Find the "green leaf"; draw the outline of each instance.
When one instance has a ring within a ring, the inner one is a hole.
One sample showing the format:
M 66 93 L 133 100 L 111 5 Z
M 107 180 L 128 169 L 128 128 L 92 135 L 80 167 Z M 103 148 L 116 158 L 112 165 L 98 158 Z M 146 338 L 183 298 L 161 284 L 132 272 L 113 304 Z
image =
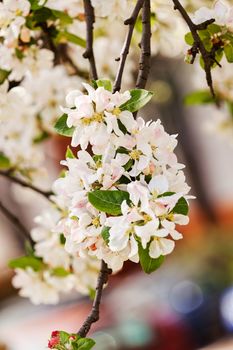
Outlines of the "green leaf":
M 124 134 L 128 133 L 127 132 L 127 129 L 123 123 L 122 123 L 120 119 L 117 119 L 118 126 L 119 128 L 123 133 Z
M 24 58 L 24 54 L 23 53 L 20 49 L 16 48 L 15 47 L 15 51 L 16 57 L 20 60 L 22 60 Z
M 59 238 L 60 242 L 60 244 L 64 245 L 66 243 L 66 239 L 63 233 L 61 233 Z
M 32 19 L 32 21 L 39 23 L 41 23 L 45 22 L 50 19 L 54 19 L 54 17 L 51 9 L 44 7 L 40 8 L 39 8 L 33 12 Z
M 29 1 L 31 5 L 31 10 L 36 10 L 41 8 L 46 4 L 47 0 L 43 0 L 45 1 L 40 5 L 39 3 L 42 1 L 36 0 L 29 0 Z
M 10 71 L 5 71 L 7 70 L 0 69 L 0 84 L 1 84 L 6 80 L 10 73 Z
M 112 91 L 112 84 L 110 80 L 104 79 L 98 79 L 100 80 L 96 80 L 97 87 L 104 87 L 105 90 Z
M 67 41 L 75 44 L 84 48 L 86 47 L 86 41 L 82 38 L 74 34 L 67 31 L 59 31 L 56 37 L 55 42 L 58 43 L 66 43 Z
M 210 24 L 207 28 L 208 32 L 212 35 L 216 33 L 218 33 L 222 31 L 221 27 L 218 25 L 214 23 Z
M 144 272 L 148 274 L 152 273 L 160 267 L 164 260 L 164 256 L 161 255 L 159 258 L 155 259 L 151 258 L 149 254 L 149 247 L 150 243 L 149 242 L 146 249 L 145 249 L 142 247 L 141 242 L 138 241 L 138 249 L 140 264 Z
M 66 277 L 71 274 L 70 273 L 70 272 L 66 270 L 62 267 L 57 267 L 53 269 L 52 272 L 53 275 L 59 277 Z
M 177 214 L 181 214 L 186 215 L 188 214 L 189 208 L 188 204 L 185 198 L 183 197 L 181 197 L 178 201 L 174 208 L 173 207 L 172 212 L 176 213 Z
M 149 102 L 153 95 L 153 92 L 148 91 L 143 89 L 133 89 L 135 90 L 130 90 L 131 97 L 130 100 L 129 100 L 120 106 L 120 108 L 123 112 L 123 110 L 127 110 L 133 113 L 137 111 L 147 104 Z
M 95 299 L 96 291 L 95 289 L 91 288 L 89 288 L 89 297 L 92 301 L 93 300 Z
M 109 239 L 110 233 L 109 234 L 110 227 L 103 227 L 102 232 L 101 230 L 101 235 L 104 240 L 106 243 L 107 244 L 109 243 Z
M 55 17 L 59 19 L 61 24 L 64 25 L 72 24 L 73 22 L 72 16 L 71 18 L 67 13 L 57 10 L 51 9 L 52 13 L 54 16 Z
M 193 105 L 202 104 L 213 103 L 214 101 L 214 99 L 209 90 L 197 90 L 199 91 L 195 91 L 187 95 L 184 99 L 184 103 L 187 105 Z
M 76 158 L 71 148 L 69 147 L 71 146 L 67 146 L 66 154 L 65 157 L 68 158 L 76 159 Z
M 232 63 L 233 61 L 233 45 L 229 44 L 227 45 L 225 45 L 224 48 L 224 52 L 228 62 Z
M 26 269 L 27 267 L 31 267 L 32 269 L 36 271 L 40 271 L 44 265 L 41 259 L 31 256 L 23 256 L 18 258 L 17 258 L 10 261 L 8 265 L 10 266 L 8 267 L 15 269 L 15 268 Z
M 188 45 L 192 46 L 194 44 L 194 40 L 191 32 L 190 32 L 186 34 L 185 37 L 185 41 Z
M 88 199 L 89 201 L 97 210 L 102 211 L 108 214 L 115 215 L 121 215 L 121 205 L 124 200 L 129 201 L 129 193 L 124 191 L 116 190 L 110 191 L 112 190 L 95 190 L 97 191 L 89 192 L 88 195 Z
M 133 159 L 129 159 L 129 161 L 123 166 L 125 170 L 126 171 L 127 171 L 132 168 L 132 167 L 134 163 Z
M 7 157 L 2 153 L 0 153 L 0 169 L 9 169 L 11 165 L 10 161 L 11 160 Z
M 75 129 L 74 127 L 69 128 L 67 125 L 67 118 L 68 118 L 67 114 L 63 114 L 56 122 L 54 127 L 57 133 L 64 136 L 71 137 L 72 137 L 73 133 Z
M 43 130 L 44 131 L 40 131 L 42 132 L 36 136 L 33 140 L 34 143 L 36 144 L 40 143 L 49 138 L 50 135 L 47 131 Z
M 95 344 L 95 341 L 93 339 L 87 338 L 80 338 L 82 339 L 78 339 L 76 343 L 78 346 L 78 350 L 89 350 L 93 348 Z
M 68 342 L 71 335 L 71 334 L 68 333 L 64 331 L 59 331 L 59 335 L 60 341 L 62 344 L 66 344 Z

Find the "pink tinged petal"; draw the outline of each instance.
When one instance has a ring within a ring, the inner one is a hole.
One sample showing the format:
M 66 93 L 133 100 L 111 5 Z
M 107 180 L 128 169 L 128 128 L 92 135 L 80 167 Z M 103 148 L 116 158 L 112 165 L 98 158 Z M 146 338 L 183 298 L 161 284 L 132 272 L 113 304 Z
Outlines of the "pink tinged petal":
M 174 230 L 170 232 L 171 237 L 175 240 L 179 240 L 183 238 L 183 235 L 177 231 L 175 230 Z
M 162 255 L 162 251 L 158 240 L 153 240 L 150 245 L 149 249 L 149 253 L 150 257 L 155 259 L 158 258 Z
M 171 253 L 174 249 L 175 245 L 174 241 L 164 238 L 160 238 L 162 239 L 157 239 L 151 242 L 149 250 L 149 255 L 153 258 L 157 258 L 161 255 L 167 255 Z
M 153 220 L 142 226 L 135 226 L 135 231 L 137 236 L 141 238 L 143 248 L 146 248 L 147 243 L 149 242 L 152 236 L 156 235 L 159 222 L 158 220 Z
M 175 228 L 175 223 L 171 221 L 166 220 L 162 220 L 161 223 L 163 227 L 169 231 L 174 230 Z
M 86 83 L 82 83 L 82 84 L 87 91 L 92 101 L 93 99 L 94 101 L 95 93 L 95 89 L 90 85 Z
M 117 162 L 119 162 L 119 165 L 124 165 L 128 162 L 130 158 L 129 155 L 125 154 L 118 153 L 116 157 Z
M 161 254 L 163 255 L 167 255 L 169 254 L 174 250 L 175 246 L 175 242 L 169 239 L 165 238 L 161 238 L 159 241 L 159 243 L 161 247 L 163 253 Z
M 149 164 L 150 161 L 148 157 L 143 155 L 142 155 L 139 160 L 138 163 L 138 170 L 141 171 L 145 169 Z
M 119 116 L 120 121 L 121 121 L 128 131 L 131 131 L 136 128 L 137 125 L 132 113 L 128 111 L 122 111 L 120 115 Z
M 138 253 L 138 245 L 133 235 L 132 234 L 129 240 L 130 249 L 129 258 L 131 258 L 135 257 Z
M 164 228 L 162 228 L 158 230 L 154 233 L 155 238 L 156 237 L 164 237 L 168 236 L 170 232 L 166 229 Z
M 174 219 L 173 219 L 176 224 L 181 225 L 187 225 L 189 222 L 189 217 L 185 215 L 179 214 L 174 214 Z
M 139 214 L 137 209 L 135 208 L 133 208 L 129 213 L 127 216 L 127 221 L 131 223 L 134 222 L 138 221 L 143 219 L 141 215 Z
M 226 7 L 222 1 L 217 1 L 214 7 L 214 14 L 217 19 L 218 20 L 222 22 L 223 25 L 225 23 L 223 23 L 224 21 L 224 17 L 225 19 L 228 11 L 227 5 Z
M 155 191 L 156 192 L 160 194 L 167 192 L 168 192 L 169 186 L 167 178 L 163 175 L 157 175 L 152 178 L 148 186 L 151 192 Z
M 66 102 L 68 106 L 69 107 L 73 107 L 75 103 L 75 99 L 79 96 L 82 95 L 81 91 L 77 90 L 72 90 L 74 91 L 69 92 L 66 97 Z

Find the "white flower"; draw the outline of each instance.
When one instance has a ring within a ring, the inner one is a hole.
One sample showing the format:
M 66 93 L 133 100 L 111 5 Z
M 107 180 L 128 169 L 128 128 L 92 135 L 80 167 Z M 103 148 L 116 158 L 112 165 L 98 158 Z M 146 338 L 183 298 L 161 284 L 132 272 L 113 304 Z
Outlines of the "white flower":
M 233 25 L 233 7 L 229 7 L 225 5 L 222 1 L 216 1 L 212 9 L 204 7 L 201 8 L 195 12 L 193 20 L 195 24 L 199 24 L 205 21 L 213 18 L 215 19 L 215 23 L 219 25 L 232 27 Z
M 19 293 L 21 297 L 26 297 L 30 298 L 31 302 L 36 305 L 43 303 L 44 304 L 57 304 L 59 300 L 59 292 L 69 292 L 72 288 L 74 284 L 74 276 L 71 275 L 63 278 L 53 276 L 49 271 L 39 272 L 34 271 L 30 267 L 24 270 L 20 269 L 16 269 L 16 274 L 12 281 L 14 287 L 20 289 Z
M 153 241 L 150 244 L 149 251 L 149 255 L 153 258 L 155 259 L 161 256 L 162 255 L 164 256 L 169 254 L 174 250 L 175 244 L 173 240 L 165 238 L 160 238 L 154 237 Z

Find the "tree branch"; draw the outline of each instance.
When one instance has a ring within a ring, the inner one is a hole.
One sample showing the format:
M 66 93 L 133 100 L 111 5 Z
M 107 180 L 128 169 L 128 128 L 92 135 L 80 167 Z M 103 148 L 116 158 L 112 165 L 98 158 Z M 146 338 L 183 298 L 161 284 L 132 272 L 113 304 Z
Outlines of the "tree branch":
M 145 0 L 143 5 L 142 12 L 142 27 L 143 25 L 142 37 L 140 45 L 141 49 L 141 55 L 139 65 L 139 71 L 137 79 L 136 86 L 138 88 L 145 88 L 148 78 L 150 70 L 151 52 L 151 17 L 150 0 Z
M 47 199 L 53 203 L 53 202 L 50 198 L 50 196 L 54 193 L 50 191 L 44 191 L 31 184 L 27 183 L 11 174 L 11 172 L 4 171 L 0 170 L 0 176 L 2 176 L 13 182 L 22 186 L 23 187 L 29 188 L 34 191 L 45 197 Z
M 29 241 L 32 246 L 34 243 L 31 237 L 29 232 L 28 231 L 18 218 L 1 203 L 3 202 L 0 202 L 0 210 L 12 223 L 18 230 L 22 235 L 22 236 L 24 239 Z
M 120 58 L 116 59 L 121 61 L 120 62 L 114 84 L 113 92 L 120 91 L 121 87 L 122 78 L 126 61 L 129 50 L 136 21 L 144 2 L 144 0 L 138 0 L 133 11 L 131 16 L 127 19 L 124 22 L 124 24 L 129 26 L 128 31 L 122 50 L 120 57 Z
M 79 330 L 78 333 L 82 338 L 86 337 L 93 323 L 97 322 L 99 319 L 100 305 L 103 289 L 105 284 L 107 283 L 109 275 L 111 274 L 111 270 L 110 270 L 107 265 L 103 260 L 101 263 L 101 269 L 98 278 L 95 297 L 92 308 L 91 312 L 88 316 L 83 324 Z
M 83 3 L 84 3 L 84 7 L 86 24 L 86 50 L 83 55 L 83 57 L 89 60 L 90 66 L 91 77 L 95 80 L 99 79 L 97 78 L 97 72 L 93 50 L 93 30 L 95 19 L 94 9 L 93 8 L 90 0 L 84 0 Z
M 215 50 L 207 51 L 198 33 L 198 30 L 202 30 L 207 28 L 207 26 L 215 21 L 214 19 L 211 19 L 197 25 L 193 22 L 184 8 L 181 4 L 179 0 L 172 0 L 174 4 L 174 8 L 179 11 L 182 16 L 187 24 L 192 34 L 194 41 L 194 43 L 190 51 L 193 56 L 191 63 L 194 63 L 194 61 L 198 52 L 200 52 L 203 59 L 205 72 L 206 74 L 206 80 L 211 92 L 212 96 L 216 99 L 216 95 L 215 94 L 213 85 L 211 72 L 211 68 L 214 62 L 218 64 L 219 65 L 215 58 Z M 218 104 L 217 99 L 216 102 Z

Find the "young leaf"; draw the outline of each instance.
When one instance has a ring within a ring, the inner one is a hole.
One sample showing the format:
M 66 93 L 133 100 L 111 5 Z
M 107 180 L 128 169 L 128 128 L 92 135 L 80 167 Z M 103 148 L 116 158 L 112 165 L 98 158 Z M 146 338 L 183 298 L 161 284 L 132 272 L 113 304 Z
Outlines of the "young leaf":
M 105 213 L 117 216 L 117 215 L 121 215 L 121 205 L 124 200 L 129 201 L 129 193 L 124 191 L 116 190 L 110 191 L 112 190 L 95 190 L 97 191 L 89 192 L 88 195 L 88 199 L 89 201 L 97 210 L 105 212 Z
M 70 158 L 75 159 L 76 158 L 72 150 L 68 145 L 67 148 L 65 157 L 67 158 Z
M 107 244 L 109 243 L 109 239 L 110 233 L 109 234 L 110 227 L 103 227 L 102 232 L 101 230 L 101 235 L 104 240 L 106 243 Z
M 181 214 L 186 215 L 188 214 L 189 208 L 188 204 L 185 198 L 183 197 L 181 197 L 178 201 L 174 208 L 173 207 L 172 212 L 176 213 L 177 214 Z
M 59 19 L 61 24 L 63 25 L 72 24 L 73 22 L 72 16 L 71 18 L 67 13 L 66 13 L 62 11 L 51 9 L 52 13 L 54 16 L 55 17 Z
M 149 102 L 153 95 L 153 93 L 149 91 L 142 89 L 135 89 L 130 91 L 131 96 L 130 100 L 129 100 L 120 106 L 120 108 L 123 112 L 123 110 L 127 110 L 133 113 L 137 111 L 147 104 Z
M 67 114 L 63 114 L 56 122 L 54 127 L 57 133 L 64 136 L 71 137 L 72 137 L 73 133 L 75 128 L 73 127 L 69 128 L 67 125 L 67 118 L 68 118 Z
M 229 44 L 227 45 L 225 45 L 224 48 L 224 52 L 228 62 L 231 63 L 233 62 L 233 45 Z
M 11 160 L 7 157 L 2 153 L 0 153 L 0 169 L 9 169 L 11 165 L 10 161 Z
M 89 350 L 93 348 L 95 344 L 95 341 L 93 339 L 87 338 L 82 338 L 77 340 L 78 350 Z
M 11 260 L 8 265 L 10 266 L 8 267 L 15 269 L 15 268 L 26 269 L 27 267 L 31 267 L 33 270 L 37 271 L 41 270 L 43 266 L 43 261 L 42 263 L 41 259 L 31 256 L 24 256 Z
M 10 71 L 5 71 L 7 70 L 0 69 L 0 84 L 2 84 L 7 78 L 10 73 Z
M 57 277 L 66 277 L 71 274 L 70 273 L 70 272 L 66 270 L 62 267 L 57 267 L 52 270 L 52 274 Z
M 65 31 L 59 31 L 55 39 L 56 43 L 61 43 L 65 42 L 66 43 L 67 41 L 75 44 L 84 48 L 86 47 L 86 41 L 82 38 L 72 33 Z
M 104 79 L 98 79 L 100 80 L 96 80 L 97 87 L 104 87 L 105 90 L 112 91 L 112 84 L 110 80 Z
M 192 46 L 194 44 L 194 40 L 191 32 L 190 32 L 186 34 L 185 37 L 185 41 L 188 45 Z
M 29 1 L 31 5 L 31 10 L 35 10 L 39 9 L 43 7 L 47 1 L 48 0 L 44 0 L 41 4 L 41 1 L 37 0 L 29 0 Z
M 213 103 L 214 101 L 214 99 L 209 90 L 198 90 L 187 95 L 184 99 L 184 103 L 187 105 L 193 105 L 202 104 Z
M 148 244 L 146 249 L 144 249 L 139 241 L 138 242 L 138 249 L 140 264 L 144 272 L 148 274 L 152 273 L 160 267 L 164 260 L 164 256 L 161 255 L 159 258 L 155 259 L 151 258 L 149 254 L 149 244 Z

